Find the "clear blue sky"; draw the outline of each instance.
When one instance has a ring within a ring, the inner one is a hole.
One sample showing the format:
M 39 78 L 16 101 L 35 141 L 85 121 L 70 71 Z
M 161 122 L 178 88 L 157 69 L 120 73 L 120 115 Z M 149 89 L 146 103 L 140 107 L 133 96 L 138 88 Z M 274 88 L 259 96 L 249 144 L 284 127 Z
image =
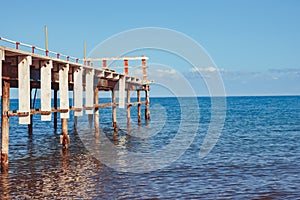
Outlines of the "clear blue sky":
M 87 41 L 89 51 L 102 41 L 115 34 L 132 28 L 153 27 L 162 27 L 176 30 L 189 36 L 203 46 L 210 55 L 222 73 L 227 94 L 232 95 L 243 95 L 300 94 L 300 1 L 296 0 L 238 0 L 176 1 L 166 0 L 138 1 L 134 0 L 126 1 L 39 1 L 35 0 L 29 1 L 1 1 L 0 24 L 0 36 L 44 47 L 44 36 L 43 29 L 46 24 L 49 30 L 49 49 L 82 58 L 83 40 Z

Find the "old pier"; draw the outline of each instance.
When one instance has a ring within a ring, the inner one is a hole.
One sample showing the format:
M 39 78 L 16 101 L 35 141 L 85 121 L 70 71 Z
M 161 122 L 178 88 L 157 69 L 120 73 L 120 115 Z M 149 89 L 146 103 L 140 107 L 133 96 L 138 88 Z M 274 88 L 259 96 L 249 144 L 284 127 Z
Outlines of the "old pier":
M 99 108 L 112 107 L 112 125 L 115 131 L 118 131 L 117 120 L 117 105 L 121 108 L 127 108 L 127 123 L 130 124 L 130 108 L 133 106 L 138 106 L 138 123 L 141 123 L 141 104 L 145 105 L 145 120 L 150 120 L 149 99 L 149 86 L 152 82 L 147 79 L 146 66 L 147 56 L 129 57 L 89 58 L 80 59 L 49 51 L 47 45 L 45 49 L 3 38 L 0 38 L 1 42 L 13 44 L 15 48 L 0 45 L 0 93 L 2 102 L 1 117 L 1 171 L 6 173 L 8 169 L 9 153 L 9 117 L 19 117 L 19 124 L 28 124 L 28 134 L 33 134 L 32 125 L 33 124 L 32 115 L 40 114 L 42 121 L 51 121 L 53 115 L 54 130 L 57 130 L 57 124 L 58 114 L 60 114 L 61 122 L 61 143 L 64 150 L 68 149 L 68 145 L 70 141 L 68 133 L 68 127 L 69 111 L 74 112 L 74 121 L 76 125 L 77 118 L 85 114 L 92 116 L 94 122 L 95 132 L 99 134 Z M 143 77 L 142 79 L 128 75 L 129 60 L 141 61 L 141 68 L 143 72 Z M 124 61 L 124 73 L 119 73 L 107 68 L 107 62 L 115 60 Z M 18 110 L 10 110 L 10 88 L 18 88 Z M 111 91 L 111 103 L 99 104 L 99 91 Z M 31 94 L 39 88 L 41 92 L 41 104 L 40 108 L 33 108 L 31 100 L 36 98 Z M 137 102 L 130 102 L 130 91 L 137 91 Z M 93 66 L 92 61 L 102 61 L 102 67 L 97 68 Z M 69 91 L 73 91 L 73 105 L 69 105 Z M 141 91 L 145 91 L 145 101 L 141 101 Z M 52 94 L 53 90 L 53 105 L 51 104 Z M 83 106 L 83 100 L 85 97 L 85 103 Z M 117 93 L 119 101 L 117 103 Z

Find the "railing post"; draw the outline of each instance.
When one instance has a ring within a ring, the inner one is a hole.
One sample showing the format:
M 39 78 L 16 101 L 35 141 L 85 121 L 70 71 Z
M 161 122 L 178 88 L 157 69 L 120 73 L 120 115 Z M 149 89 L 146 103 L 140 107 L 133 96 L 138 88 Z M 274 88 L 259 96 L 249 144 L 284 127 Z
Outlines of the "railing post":
M 124 60 L 124 71 L 125 75 L 128 75 L 128 60 Z

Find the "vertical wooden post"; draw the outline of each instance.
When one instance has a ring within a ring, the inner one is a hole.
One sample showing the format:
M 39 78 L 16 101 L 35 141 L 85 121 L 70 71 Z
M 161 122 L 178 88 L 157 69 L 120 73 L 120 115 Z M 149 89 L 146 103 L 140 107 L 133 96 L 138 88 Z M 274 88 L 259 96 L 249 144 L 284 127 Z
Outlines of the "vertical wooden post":
M 30 124 L 28 124 L 28 132 L 29 136 L 32 135 L 33 129 L 32 130 L 33 125 L 32 127 L 33 119 L 33 115 L 30 115 Z M 32 88 L 30 88 L 30 96 L 29 94 L 30 98 L 30 108 L 33 108 L 32 97 Z
M 127 124 L 130 124 L 131 113 L 130 110 L 131 112 L 130 98 L 130 91 L 128 87 L 127 94 Z
M 58 105 L 57 104 L 57 95 L 58 91 L 55 87 L 54 92 L 54 107 L 56 110 Z M 57 112 L 54 112 L 54 131 L 56 134 L 57 130 Z
M 1 149 L 1 172 L 8 172 L 8 161 L 9 141 L 9 118 L 7 114 L 8 110 L 9 112 L 10 96 L 10 83 L 7 81 L 3 81 L 2 96 L 2 120 L 1 129 L 2 133 L 1 144 L 2 144 Z
M 62 118 L 61 121 L 62 126 L 62 130 L 61 141 L 63 150 L 69 149 L 68 148 L 68 144 L 70 143 L 70 139 L 68 133 L 68 119 L 66 118 Z
M 99 132 L 99 109 L 100 108 L 96 107 L 94 109 L 94 122 L 95 132 L 95 136 L 98 136 Z M 94 94 L 94 103 L 95 105 L 99 104 L 98 89 L 99 88 L 95 87 Z
M 116 92 L 113 88 L 112 93 L 112 105 L 113 103 L 112 108 L 112 118 L 114 130 L 115 132 L 118 131 L 117 123 L 117 119 L 116 114 L 117 116 L 116 99 Z
M 145 97 L 146 101 L 145 108 L 145 120 L 150 120 L 150 111 L 149 106 L 150 102 L 149 95 L 149 86 L 146 86 L 145 91 Z
M 142 123 L 141 122 L 141 106 L 140 102 L 141 102 L 140 90 L 137 90 L 137 94 L 138 108 L 138 124 Z

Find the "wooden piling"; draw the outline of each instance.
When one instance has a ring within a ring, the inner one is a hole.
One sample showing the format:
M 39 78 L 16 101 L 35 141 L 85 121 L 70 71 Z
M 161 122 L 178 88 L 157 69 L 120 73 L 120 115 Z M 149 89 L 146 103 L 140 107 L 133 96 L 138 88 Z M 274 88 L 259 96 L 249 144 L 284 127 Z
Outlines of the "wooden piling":
M 112 105 L 113 103 L 112 108 L 112 118 L 114 131 L 116 132 L 118 131 L 117 122 L 117 118 L 116 114 L 117 115 L 116 100 L 116 92 L 113 88 L 112 93 Z
M 57 109 L 57 98 L 58 90 L 56 89 L 54 89 L 54 109 Z M 54 131 L 56 134 L 57 130 L 57 112 L 54 112 Z
M 141 105 L 139 102 L 138 107 L 138 122 L 140 125 L 141 121 Z M 140 90 L 137 90 L 137 101 L 140 102 L 141 102 Z
M 10 98 L 10 83 L 7 81 L 3 81 L 2 94 L 2 124 L 1 128 L 2 130 L 2 140 L 1 145 L 2 143 L 1 150 L 1 172 L 8 172 L 8 162 L 9 142 L 9 118 L 7 114 L 9 110 Z
M 128 88 L 127 93 L 127 124 L 130 124 L 131 112 L 130 97 L 130 91 Z
M 95 136 L 98 136 L 99 134 L 99 108 L 97 107 L 95 107 L 94 114 L 94 124 L 95 132 Z M 94 91 L 94 104 L 96 105 L 100 104 L 99 103 L 98 88 L 96 87 Z
M 148 120 L 150 120 L 150 111 L 149 106 L 150 102 L 149 95 L 149 86 L 146 86 L 145 93 L 146 104 L 145 105 L 145 118 L 146 122 Z
M 61 141 L 63 150 L 68 149 L 68 144 L 69 146 L 70 141 L 68 133 L 68 119 L 64 118 L 61 119 L 62 128 Z
M 31 136 L 33 132 L 33 127 L 32 129 L 33 125 L 33 115 L 30 115 L 30 124 L 28 124 L 28 135 Z M 33 108 L 32 95 L 32 88 L 30 88 L 30 108 L 32 109 Z

